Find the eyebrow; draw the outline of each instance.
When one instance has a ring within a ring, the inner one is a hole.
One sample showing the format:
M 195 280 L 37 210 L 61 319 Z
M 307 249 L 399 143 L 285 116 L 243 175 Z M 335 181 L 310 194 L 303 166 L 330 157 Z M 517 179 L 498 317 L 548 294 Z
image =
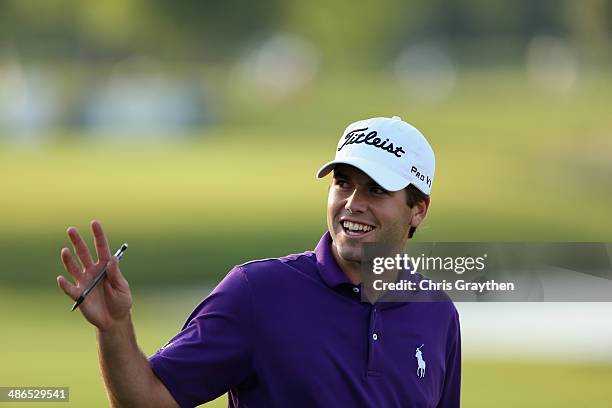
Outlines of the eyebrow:
M 333 178 L 338 178 L 349 179 L 349 177 L 342 173 L 337 171 L 334 171 L 333 176 Z
M 334 171 L 333 176 L 334 179 L 343 179 L 350 180 L 350 177 L 341 172 Z M 368 184 L 369 187 L 376 187 L 381 189 L 385 191 L 388 191 L 373 180 L 371 180 Z

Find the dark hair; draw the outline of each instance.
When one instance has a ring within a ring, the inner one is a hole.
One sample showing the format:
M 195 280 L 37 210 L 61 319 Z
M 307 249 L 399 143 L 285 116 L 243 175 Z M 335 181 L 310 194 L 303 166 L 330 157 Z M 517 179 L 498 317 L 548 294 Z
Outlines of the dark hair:
M 410 184 L 405 188 L 406 194 L 406 202 L 409 207 L 412 208 L 418 204 L 428 199 L 429 196 L 420 191 L 420 190 L 411 184 Z M 415 232 L 417 227 L 410 227 L 408 238 L 412 238 Z

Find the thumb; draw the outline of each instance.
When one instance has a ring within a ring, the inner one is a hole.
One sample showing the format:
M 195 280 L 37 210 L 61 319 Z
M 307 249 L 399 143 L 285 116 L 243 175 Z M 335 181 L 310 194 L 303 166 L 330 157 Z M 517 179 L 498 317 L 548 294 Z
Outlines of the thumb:
M 109 280 L 109 282 L 113 288 L 118 289 L 124 288 L 128 286 L 127 282 L 121 273 L 119 267 L 119 261 L 117 257 L 113 256 L 109 261 L 107 272 L 107 277 Z

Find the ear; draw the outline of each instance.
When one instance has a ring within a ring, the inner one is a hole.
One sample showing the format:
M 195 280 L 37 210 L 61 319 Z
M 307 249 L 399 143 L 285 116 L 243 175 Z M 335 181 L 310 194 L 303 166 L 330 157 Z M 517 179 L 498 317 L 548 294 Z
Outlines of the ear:
M 413 213 L 410 224 L 410 227 L 418 227 L 425 218 L 427 214 L 430 203 L 430 197 L 428 196 L 423 200 L 417 203 L 411 210 Z

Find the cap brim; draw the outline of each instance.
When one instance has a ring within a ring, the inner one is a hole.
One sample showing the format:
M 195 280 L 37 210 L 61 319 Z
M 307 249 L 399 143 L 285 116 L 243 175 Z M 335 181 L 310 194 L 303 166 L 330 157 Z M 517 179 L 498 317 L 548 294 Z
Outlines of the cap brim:
M 317 177 L 320 178 L 324 177 L 332 171 L 337 164 L 344 164 L 353 166 L 364 172 L 378 184 L 386 190 L 391 191 L 399 191 L 406 187 L 410 184 L 410 180 L 406 179 L 384 167 L 374 162 L 358 158 L 349 158 L 351 159 L 339 160 L 335 160 L 327 163 L 320 168 L 317 173 Z

